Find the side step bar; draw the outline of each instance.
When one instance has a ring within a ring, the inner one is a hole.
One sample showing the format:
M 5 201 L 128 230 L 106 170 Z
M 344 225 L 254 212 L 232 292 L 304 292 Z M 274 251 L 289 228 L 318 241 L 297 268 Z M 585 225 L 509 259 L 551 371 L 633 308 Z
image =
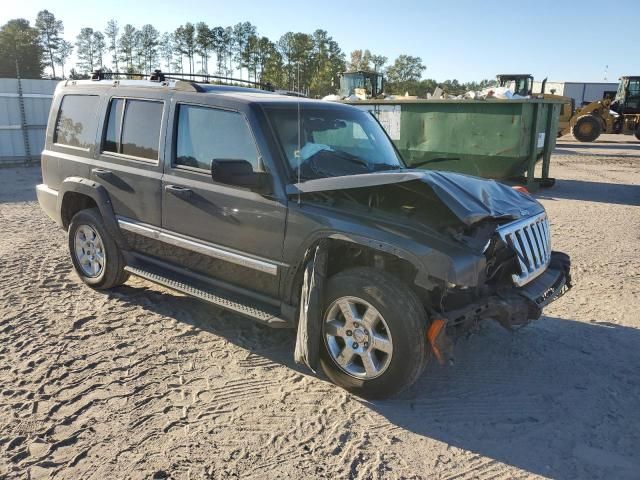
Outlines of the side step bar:
M 198 285 L 178 277 L 170 278 L 169 274 L 154 268 L 143 268 L 135 266 L 125 266 L 125 270 L 131 274 L 180 292 L 200 299 L 225 309 L 233 311 L 274 328 L 281 328 L 289 326 L 288 322 L 280 317 L 276 308 L 264 305 L 256 306 L 248 305 L 248 301 L 234 293 L 211 287 L 198 283 Z

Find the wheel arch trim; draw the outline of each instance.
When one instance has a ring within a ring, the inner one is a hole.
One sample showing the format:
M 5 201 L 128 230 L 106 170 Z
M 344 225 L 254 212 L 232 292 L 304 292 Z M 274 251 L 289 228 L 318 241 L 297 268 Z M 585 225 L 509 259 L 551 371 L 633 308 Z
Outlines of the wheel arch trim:
M 62 183 L 57 198 L 57 211 L 59 212 L 63 228 L 68 228 L 68 224 L 63 217 L 63 208 L 66 194 L 73 193 L 83 195 L 93 200 L 99 210 L 108 233 L 113 237 L 119 248 L 128 249 L 126 241 L 119 228 L 109 195 L 105 187 L 99 183 L 82 177 L 66 177 Z

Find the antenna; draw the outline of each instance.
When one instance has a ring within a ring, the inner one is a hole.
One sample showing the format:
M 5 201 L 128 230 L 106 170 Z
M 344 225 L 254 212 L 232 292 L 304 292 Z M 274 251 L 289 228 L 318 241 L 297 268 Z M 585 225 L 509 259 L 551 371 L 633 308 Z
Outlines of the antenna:
M 297 96 L 297 112 L 298 142 L 296 154 L 297 162 L 297 181 L 299 185 L 301 178 L 301 156 L 300 152 L 301 148 L 301 123 L 300 100 L 300 96 Z M 300 65 L 298 62 L 297 69 L 297 93 L 300 93 Z M 301 194 L 299 189 L 298 191 L 298 204 L 300 207 L 301 201 Z
M 608 73 L 608 65 L 605 65 L 604 78 L 605 83 L 607 81 Z

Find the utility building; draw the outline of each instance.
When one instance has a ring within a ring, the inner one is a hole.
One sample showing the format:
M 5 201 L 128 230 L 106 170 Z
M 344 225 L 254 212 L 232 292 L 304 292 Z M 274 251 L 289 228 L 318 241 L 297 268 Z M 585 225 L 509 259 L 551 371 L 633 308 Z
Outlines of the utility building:
M 606 97 L 613 99 L 617 89 L 618 83 L 598 82 L 561 82 L 547 81 L 545 89 L 545 93 L 549 93 L 574 98 L 576 108 L 594 101 L 601 100 Z M 540 93 L 542 81 L 534 81 L 533 88 L 533 93 Z

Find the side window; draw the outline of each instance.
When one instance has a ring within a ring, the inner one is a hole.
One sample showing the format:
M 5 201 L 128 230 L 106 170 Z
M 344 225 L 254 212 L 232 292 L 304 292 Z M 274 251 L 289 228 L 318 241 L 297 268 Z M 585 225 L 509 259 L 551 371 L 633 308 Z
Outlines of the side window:
M 122 117 L 124 109 L 124 100 L 122 99 L 116 98 L 111 100 L 109 110 L 107 129 L 104 142 L 103 151 L 118 153 L 120 152 L 119 143 L 120 145 L 120 131 L 122 123 Z
M 254 171 L 259 170 L 258 153 L 254 140 L 244 117 L 239 113 L 211 108 L 181 104 L 178 109 L 177 133 L 174 165 L 181 166 L 186 166 L 209 170 L 213 159 L 225 159 L 246 160 L 252 164 Z
M 110 103 L 107 126 L 103 146 L 103 151 L 110 152 L 157 161 L 158 157 L 160 133 L 163 108 L 163 103 L 156 101 L 113 98 Z
M 65 95 L 62 100 L 55 125 L 54 134 L 54 143 L 69 146 L 88 149 L 92 146 L 95 140 L 96 120 L 96 113 L 99 101 L 99 97 L 95 95 Z

